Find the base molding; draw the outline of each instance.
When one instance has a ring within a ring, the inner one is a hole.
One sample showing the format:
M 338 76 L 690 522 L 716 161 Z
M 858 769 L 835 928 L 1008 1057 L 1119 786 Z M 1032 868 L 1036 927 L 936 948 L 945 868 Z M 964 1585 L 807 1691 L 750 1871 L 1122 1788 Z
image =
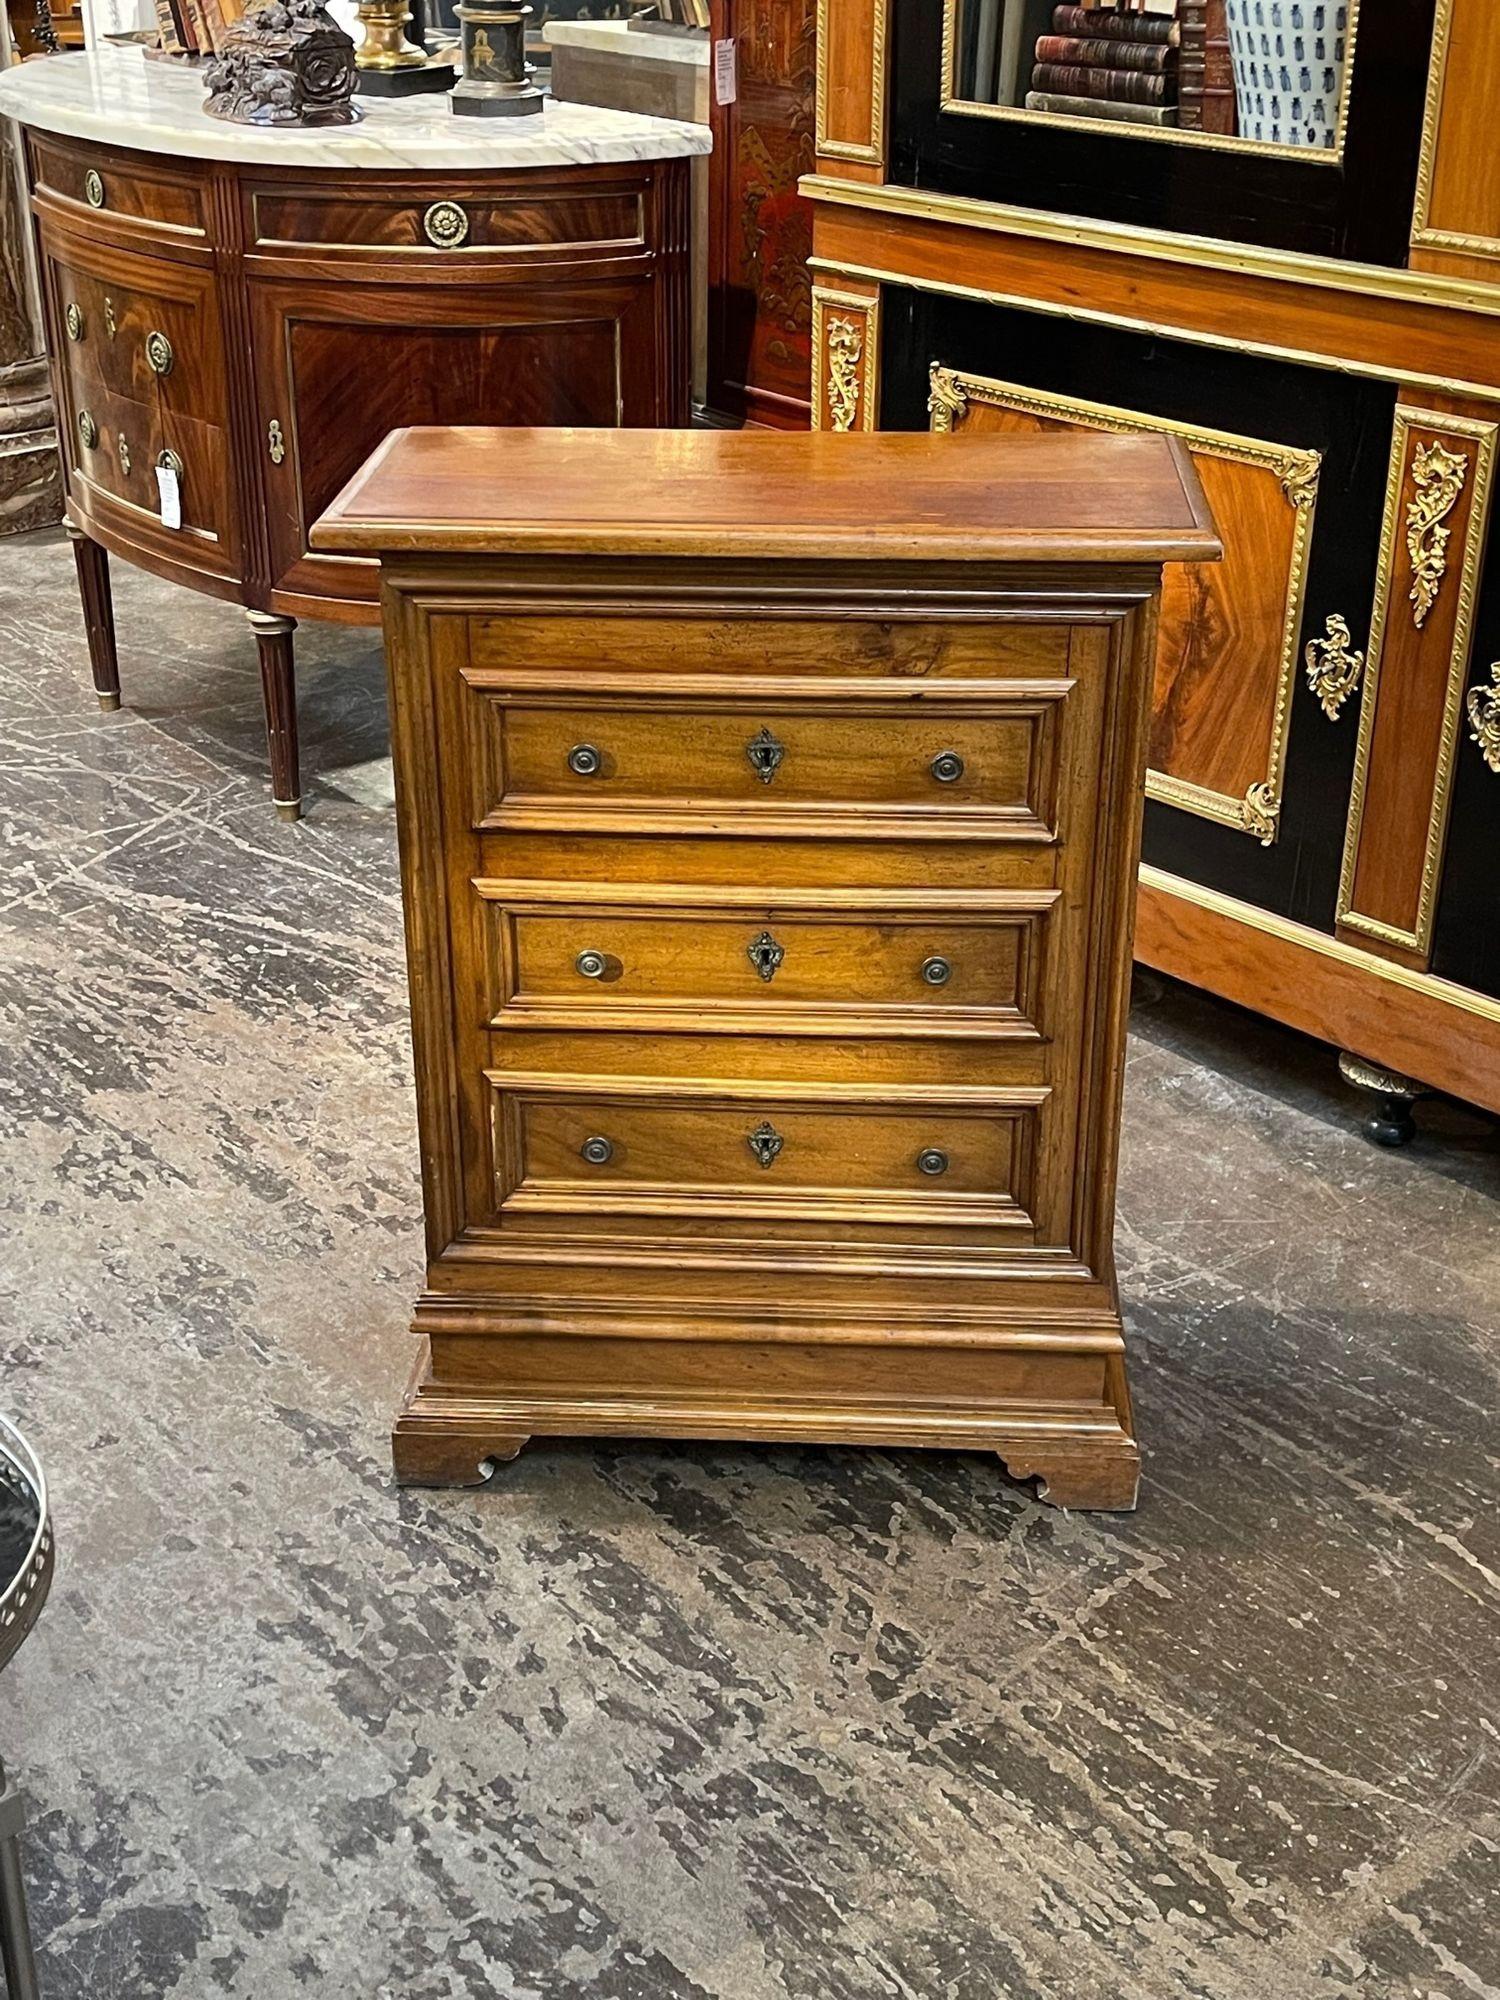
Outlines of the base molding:
M 993 1452 L 1016 1481 L 1038 1480 L 1037 1498 L 1061 1508 L 1129 1511 L 1137 1504 L 1139 1449 L 1112 1409 L 997 1405 L 987 1408 L 904 1399 L 898 1404 L 839 1397 L 824 1398 L 661 1395 L 514 1394 L 442 1384 L 433 1377 L 430 1350 L 424 1350 L 419 1372 L 392 1429 L 395 1477 L 400 1485 L 480 1485 L 534 1439 L 546 1436 L 817 1443 Z
M 1141 869 L 1135 937 L 1136 958 L 1154 968 L 1437 1090 L 1500 1113 L 1500 1001 L 1365 951 L 1337 938 L 1147 865 Z

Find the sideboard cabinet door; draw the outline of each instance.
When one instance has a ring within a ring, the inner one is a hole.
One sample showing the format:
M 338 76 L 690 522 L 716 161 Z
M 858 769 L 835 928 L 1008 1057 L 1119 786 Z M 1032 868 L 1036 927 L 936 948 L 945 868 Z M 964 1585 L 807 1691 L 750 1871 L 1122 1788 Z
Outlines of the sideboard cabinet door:
M 254 281 L 250 285 L 259 416 L 273 587 L 285 593 L 368 601 L 366 567 L 347 558 L 308 555 L 306 531 L 390 430 L 408 425 L 648 425 L 655 422 L 655 308 L 650 280 L 628 278 L 576 283 L 431 288 L 343 282 L 335 285 Z

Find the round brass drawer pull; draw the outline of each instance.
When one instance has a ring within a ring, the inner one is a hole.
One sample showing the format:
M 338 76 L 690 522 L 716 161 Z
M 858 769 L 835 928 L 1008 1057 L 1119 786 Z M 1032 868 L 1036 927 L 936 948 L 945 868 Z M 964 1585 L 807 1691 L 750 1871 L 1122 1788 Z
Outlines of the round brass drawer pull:
M 95 169 L 89 169 L 85 175 L 83 183 L 85 198 L 89 205 L 95 208 L 102 208 L 105 203 L 105 188 L 101 177 Z
M 172 472 L 180 483 L 184 476 L 185 468 L 183 460 L 175 450 L 169 447 L 160 452 L 155 462 L 158 467 Z
M 572 747 L 567 756 L 567 766 L 576 776 L 588 777 L 598 775 L 602 768 L 602 757 L 598 748 L 585 742 Z
M 918 1154 L 916 1163 L 919 1171 L 927 1176 L 938 1176 L 947 1172 L 950 1163 L 948 1154 L 940 1149 L 928 1148 Z
M 575 968 L 578 974 L 584 978 L 596 980 L 603 978 L 608 966 L 608 961 L 606 955 L 595 950 L 586 950 L 578 954 L 575 960 Z
M 601 1136 L 591 1136 L 584 1141 L 580 1149 L 582 1158 L 591 1165 L 605 1165 L 613 1158 L 614 1150 L 613 1144 L 608 1138 Z
M 921 975 L 924 982 L 930 986 L 939 987 L 947 984 L 952 975 L 952 966 L 950 961 L 942 956 L 931 956 L 924 960 L 921 967 Z
M 77 414 L 77 428 L 81 443 L 85 449 L 92 450 L 98 446 L 99 434 L 97 423 L 91 412 L 82 408 Z
M 69 301 L 65 313 L 65 325 L 68 338 L 75 342 L 79 342 L 84 338 L 85 322 L 83 313 L 76 301 Z
M 955 783 L 963 776 L 965 768 L 964 760 L 956 751 L 946 750 L 933 757 L 929 768 L 931 775 L 937 782 L 947 784 Z
M 145 343 L 145 356 L 149 367 L 156 375 L 164 377 L 171 372 L 174 362 L 174 353 L 169 338 L 158 329 L 147 332 Z
M 459 247 L 467 240 L 470 228 L 469 219 L 463 207 L 449 199 L 432 204 L 425 212 L 423 218 L 423 229 L 429 241 L 436 247 L 445 249 Z

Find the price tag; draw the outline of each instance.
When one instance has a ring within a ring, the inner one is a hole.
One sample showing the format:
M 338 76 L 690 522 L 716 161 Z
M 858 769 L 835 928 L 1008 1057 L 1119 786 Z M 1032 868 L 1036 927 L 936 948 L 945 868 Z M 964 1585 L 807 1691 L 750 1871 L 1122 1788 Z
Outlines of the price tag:
M 182 527 L 182 511 L 180 482 L 177 470 L 169 464 L 159 464 L 154 468 L 159 491 L 160 515 L 163 525 L 174 531 Z
M 734 103 L 737 97 L 737 71 L 736 44 L 733 38 L 725 38 L 717 41 L 714 46 L 714 70 L 715 100 L 718 105 L 722 106 Z

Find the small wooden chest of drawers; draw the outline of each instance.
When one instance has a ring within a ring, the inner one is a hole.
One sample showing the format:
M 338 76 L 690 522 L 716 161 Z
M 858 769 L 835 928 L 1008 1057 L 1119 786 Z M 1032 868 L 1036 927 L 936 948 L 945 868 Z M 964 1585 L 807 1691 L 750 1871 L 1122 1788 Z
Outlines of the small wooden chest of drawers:
M 1164 438 L 433 431 L 397 432 L 323 518 L 313 546 L 382 556 L 429 1255 L 418 1377 L 394 1430 L 397 1474 L 412 1481 L 476 1480 L 539 1433 L 850 1441 L 989 1449 L 1061 1505 L 1130 1507 L 1138 1479 L 1110 1237 L 1154 607 L 1163 561 L 1212 558 L 1218 546 L 1186 453 Z

